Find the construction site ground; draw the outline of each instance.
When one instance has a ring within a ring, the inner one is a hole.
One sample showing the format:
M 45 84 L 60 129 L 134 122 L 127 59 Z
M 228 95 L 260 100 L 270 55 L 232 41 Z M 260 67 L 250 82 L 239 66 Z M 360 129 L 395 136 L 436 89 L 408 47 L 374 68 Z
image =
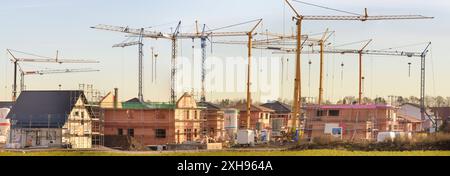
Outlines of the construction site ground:
M 293 151 L 283 147 L 265 147 L 235 148 L 219 150 L 206 150 L 172 151 L 126 151 L 113 149 L 104 147 L 99 147 L 101 148 L 77 150 L 71 149 L 0 149 L 0 156 L 450 156 L 450 151 L 353 151 L 333 149 L 302 150 Z

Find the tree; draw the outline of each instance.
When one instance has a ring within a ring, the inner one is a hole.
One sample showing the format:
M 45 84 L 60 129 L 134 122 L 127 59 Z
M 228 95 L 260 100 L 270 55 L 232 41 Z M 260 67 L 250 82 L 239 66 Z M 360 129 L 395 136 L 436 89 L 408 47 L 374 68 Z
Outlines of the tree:
M 435 106 L 440 107 L 444 106 L 445 104 L 445 99 L 441 96 L 437 96 L 435 99 Z
M 386 104 L 386 100 L 385 99 L 381 97 L 378 97 L 374 99 L 375 104 Z
M 372 99 L 368 97 L 364 97 L 362 100 L 362 103 L 367 103 L 368 104 L 373 103 L 373 100 Z
M 425 96 L 425 106 L 428 107 L 432 107 L 436 105 L 434 105 L 435 99 L 435 98 L 430 96 Z
M 400 105 L 405 103 L 405 99 L 401 96 L 399 96 L 396 101 L 398 101 L 396 102 Z
M 356 102 L 356 98 L 353 96 L 348 96 L 344 97 L 342 100 L 338 100 L 337 103 L 338 104 L 351 104 Z
M 410 103 L 416 104 L 419 104 L 420 103 L 420 99 L 414 96 L 411 96 L 409 97 Z

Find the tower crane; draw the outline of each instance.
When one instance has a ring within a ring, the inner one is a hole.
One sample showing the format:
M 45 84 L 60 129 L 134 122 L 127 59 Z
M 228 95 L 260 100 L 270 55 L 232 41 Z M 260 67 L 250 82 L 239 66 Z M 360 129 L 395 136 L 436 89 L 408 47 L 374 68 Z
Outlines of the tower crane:
M 113 45 L 113 47 L 121 47 L 123 48 L 129 46 L 138 45 L 138 58 L 139 62 L 138 71 L 138 98 L 140 102 L 144 102 L 142 86 L 143 62 L 143 34 L 144 28 L 141 28 L 138 37 L 138 41 L 126 42 L 121 43 Z
M 82 72 L 94 72 L 99 71 L 99 70 L 87 68 L 73 69 L 58 69 L 44 70 L 26 71 L 25 71 L 18 65 L 20 73 L 20 90 L 21 92 L 25 90 L 25 76 L 30 75 L 39 75 L 56 74 L 65 73 Z
M 319 88 L 318 105 L 320 105 L 322 103 L 323 99 L 323 68 L 324 54 L 323 52 L 325 43 L 331 35 L 331 34 L 326 37 L 328 32 L 328 29 L 326 29 L 326 30 L 319 41 L 318 44 L 320 47 L 320 75 Z
M 419 15 L 393 15 L 385 16 L 387 15 L 379 16 L 369 16 L 368 12 L 366 7 L 363 15 L 352 13 L 352 16 L 331 16 L 317 15 L 311 16 L 301 15 L 293 6 L 288 0 L 285 1 L 293 12 L 295 16 L 292 19 L 296 21 L 297 30 L 296 62 L 296 72 L 294 89 L 293 106 L 292 116 L 293 120 L 293 127 L 292 131 L 296 131 L 295 126 L 298 126 L 296 122 L 298 115 L 302 114 L 300 109 L 301 103 L 301 74 L 300 70 L 301 70 L 300 64 L 301 58 L 300 59 L 301 53 L 301 32 L 302 28 L 301 28 L 303 20 L 321 20 L 319 21 L 328 20 L 335 21 L 339 20 L 352 21 L 357 21 L 380 20 L 393 20 L 416 19 L 430 19 L 434 17 L 426 17 Z M 296 0 L 292 0 L 292 1 L 301 3 L 311 5 L 311 4 Z
M 91 28 L 95 29 L 111 31 L 124 33 L 136 35 L 142 35 L 143 38 L 164 39 L 172 40 L 171 61 L 171 93 L 170 101 L 175 104 L 176 98 L 176 89 L 175 84 L 177 67 L 176 69 L 177 46 L 177 39 L 192 39 L 199 38 L 201 39 L 202 53 L 202 95 L 204 100 L 204 81 L 203 77 L 207 74 L 203 64 L 206 59 L 206 40 L 211 37 L 229 37 L 248 36 L 248 31 L 247 31 L 216 32 L 220 30 L 257 21 L 258 20 L 252 20 L 246 22 L 235 24 L 209 30 L 205 30 L 205 24 L 203 27 L 203 31 L 200 33 L 199 31 L 191 32 L 180 32 L 181 21 L 179 21 L 177 26 L 172 33 L 165 33 L 161 32 L 144 30 L 125 27 L 109 25 L 100 24 L 92 27 Z
M 205 67 L 206 57 L 206 43 L 207 37 L 205 34 L 205 29 L 206 25 L 204 24 L 203 23 L 202 31 L 200 39 L 201 39 L 201 53 L 202 57 L 201 64 L 201 99 L 200 97 L 201 102 L 205 102 L 206 101 L 205 88 L 205 83 L 206 71 Z
M 59 59 L 59 51 L 56 52 L 56 57 L 54 58 L 49 57 L 45 56 L 42 56 L 30 53 L 14 50 L 10 49 L 6 49 L 7 53 L 13 58 L 9 59 L 13 62 L 14 66 L 13 83 L 12 96 L 12 101 L 15 101 L 17 97 L 17 77 L 18 63 L 21 62 L 28 62 L 49 63 L 60 63 L 58 64 L 67 63 L 99 63 L 98 61 L 73 59 Z M 39 59 L 34 58 L 22 57 L 16 57 L 13 53 L 13 52 L 35 57 L 39 57 Z
M 252 43 L 254 32 L 258 25 L 261 23 L 262 19 L 260 19 L 254 27 L 247 33 L 248 37 L 248 47 L 247 45 L 248 51 L 248 56 L 247 75 L 247 91 L 246 110 L 246 121 L 247 129 L 250 129 L 250 121 L 251 113 L 250 115 L 251 105 L 251 100 L 252 102 L 250 89 L 251 87 L 251 80 L 250 82 L 251 76 L 251 69 L 252 51 Z
M 425 71 L 426 67 L 425 66 L 425 62 L 426 56 L 429 50 L 428 49 L 431 44 L 430 41 L 422 52 L 417 52 L 397 51 L 375 50 L 365 50 L 365 48 L 371 40 L 370 39 L 362 49 L 343 49 L 323 50 L 323 53 L 346 54 L 358 54 L 361 62 L 362 55 L 366 55 L 389 56 L 399 56 L 408 57 L 421 58 L 421 66 L 420 95 L 420 105 L 421 117 L 423 121 L 426 117 L 431 118 L 426 112 L 425 101 Z M 281 52 L 275 52 L 278 53 L 292 53 L 296 51 L 290 47 L 290 49 L 282 48 L 278 48 L 275 50 L 281 50 Z M 362 64 L 359 64 L 360 75 L 359 76 L 359 82 L 362 83 L 362 77 L 361 72 L 362 68 Z M 362 92 L 361 91 L 361 84 L 359 84 L 360 90 L 359 94 L 361 99 Z M 317 53 L 315 50 L 310 53 Z

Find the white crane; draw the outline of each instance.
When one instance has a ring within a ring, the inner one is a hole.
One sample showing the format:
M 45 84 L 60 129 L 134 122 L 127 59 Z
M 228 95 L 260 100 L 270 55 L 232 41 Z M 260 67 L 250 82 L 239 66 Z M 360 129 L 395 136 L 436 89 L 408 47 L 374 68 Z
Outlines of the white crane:
M 12 97 L 12 101 L 15 101 L 17 97 L 17 75 L 18 63 L 21 62 L 28 62 L 49 63 L 60 63 L 58 64 L 67 63 L 99 63 L 98 61 L 86 60 L 63 59 L 59 59 L 59 53 L 60 52 L 56 51 L 56 56 L 55 58 L 44 56 L 42 56 L 30 53 L 10 49 L 6 49 L 7 52 L 11 55 L 12 59 L 9 59 L 13 62 L 14 66 L 13 82 Z M 18 53 L 29 56 L 36 57 L 35 58 L 21 57 L 17 57 L 12 53 Z M 39 59 L 36 58 L 37 56 Z

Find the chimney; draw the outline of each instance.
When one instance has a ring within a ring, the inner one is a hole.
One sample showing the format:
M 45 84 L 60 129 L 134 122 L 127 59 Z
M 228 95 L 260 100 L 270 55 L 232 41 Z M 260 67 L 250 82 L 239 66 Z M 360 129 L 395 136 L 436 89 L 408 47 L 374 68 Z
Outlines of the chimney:
M 117 109 L 118 105 L 118 88 L 114 88 L 114 92 L 113 103 L 114 109 Z

